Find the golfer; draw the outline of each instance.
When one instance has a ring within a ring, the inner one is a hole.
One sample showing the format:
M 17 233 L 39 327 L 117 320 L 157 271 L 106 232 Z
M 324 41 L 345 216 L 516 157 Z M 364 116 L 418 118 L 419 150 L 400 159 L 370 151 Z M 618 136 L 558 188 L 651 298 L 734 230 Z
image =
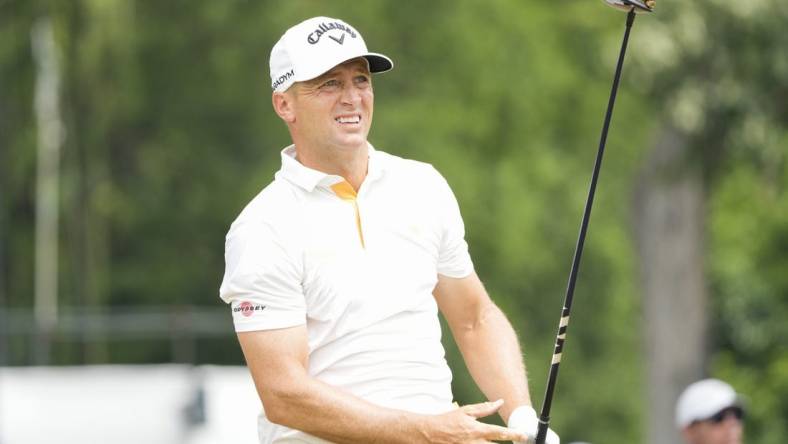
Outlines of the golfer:
M 464 237 L 464 227 L 456 199 L 443 177 L 431 165 L 398 157 L 373 148 L 367 139 L 373 119 L 373 88 L 371 74 L 392 70 L 393 62 L 384 55 L 369 52 L 358 30 L 342 20 L 317 16 L 288 29 L 272 49 L 270 60 L 273 109 L 287 126 L 293 143 L 281 152 L 281 170 L 235 219 L 226 238 L 226 268 L 220 291 L 221 298 L 231 305 L 235 328 L 264 409 L 258 426 L 260 443 L 486 443 L 494 440 L 524 442 L 536 434 L 537 420 L 530 401 L 520 347 L 510 322 L 488 296 L 474 269 Z M 442 346 L 438 311 L 443 313 L 473 377 L 490 402 L 458 407 L 453 401 L 450 384 L 452 376 Z M 509 427 L 486 424 L 476 420 L 498 412 Z M 558 444 L 558 436 L 551 431 L 547 442 Z
M 740 398 L 729 384 L 717 379 L 705 379 L 689 385 L 681 394 L 676 404 L 676 424 L 687 444 L 741 444 L 743 431 L 742 421 L 744 412 Z

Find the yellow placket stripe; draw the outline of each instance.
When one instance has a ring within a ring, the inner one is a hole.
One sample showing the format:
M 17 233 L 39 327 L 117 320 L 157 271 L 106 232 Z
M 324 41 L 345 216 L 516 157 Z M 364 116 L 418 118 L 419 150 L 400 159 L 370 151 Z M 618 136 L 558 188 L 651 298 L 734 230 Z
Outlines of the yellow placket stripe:
M 363 234 L 359 209 L 357 201 L 357 193 L 349 183 L 345 181 L 342 181 L 331 186 L 332 191 L 340 198 L 353 204 L 355 212 L 357 229 L 362 248 L 365 248 L 365 244 Z

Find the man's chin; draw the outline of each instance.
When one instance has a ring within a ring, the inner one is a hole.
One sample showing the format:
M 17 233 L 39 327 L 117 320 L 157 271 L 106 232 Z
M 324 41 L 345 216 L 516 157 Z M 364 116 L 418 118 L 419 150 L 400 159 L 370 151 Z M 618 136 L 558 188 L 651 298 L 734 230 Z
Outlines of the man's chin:
M 336 145 L 343 149 L 353 150 L 356 149 L 363 148 L 367 146 L 367 138 L 361 134 L 356 135 L 348 135 L 341 137 L 336 140 Z

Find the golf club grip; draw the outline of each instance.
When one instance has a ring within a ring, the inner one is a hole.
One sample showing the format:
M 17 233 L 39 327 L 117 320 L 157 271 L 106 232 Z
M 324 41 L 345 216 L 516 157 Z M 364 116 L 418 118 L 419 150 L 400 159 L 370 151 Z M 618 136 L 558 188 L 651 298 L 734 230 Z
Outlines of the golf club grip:
M 549 427 L 549 418 L 546 420 L 540 417 L 539 420 L 535 442 L 538 443 L 544 444 L 546 439 L 547 432 Z
M 556 383 L 569 321 L 574 291 L 578 273 L 597 183 L 603 157 L 605 145 L 619 83 L 630 32 L 635 16 L 635 11 L 633 7 L 627 15 L 626 26 L 614 77 L 609 100 L 601 133 L 599 146 L 577 242 L 567 288 L 550 369 L 536 435 L 535 444 L 544 444 L 549 425 L 551 405 Z

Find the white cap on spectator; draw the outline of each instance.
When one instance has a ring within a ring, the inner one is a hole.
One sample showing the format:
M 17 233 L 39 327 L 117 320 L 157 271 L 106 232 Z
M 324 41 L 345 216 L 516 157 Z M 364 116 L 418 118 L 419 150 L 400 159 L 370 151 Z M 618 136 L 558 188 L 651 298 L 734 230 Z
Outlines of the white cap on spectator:
M 717 413 L 729 407 L 741 407 L 739 398 L 735 391 L 729 384 L 717 379 L 705 379 L 689 385 L 680 396 L 677 403 L 675 420 L 678 428 L 682 429 L 694 422 L 708 419 Z

